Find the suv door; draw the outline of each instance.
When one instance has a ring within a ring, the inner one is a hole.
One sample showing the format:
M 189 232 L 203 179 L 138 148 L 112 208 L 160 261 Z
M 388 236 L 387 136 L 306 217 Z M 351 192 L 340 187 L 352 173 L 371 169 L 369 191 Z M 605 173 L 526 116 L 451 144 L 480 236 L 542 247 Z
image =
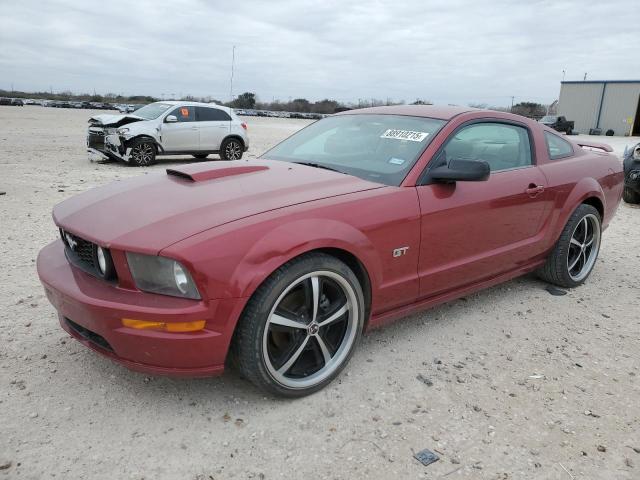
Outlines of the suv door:
M 546 178 L 535 164 L 533 138 L 526 126 L 497 120 L 466 123 L 455 131 L 436 155 L 427 168 L 455 159 L 487 161 L 492 171 L 487 181 L 475 182 L 458 181 L 452 184 L 428 184 L 417 187 L 421 211 L 421 249 L 418 270 L 420 281 L 420 296 L 427 297 L 478 282 L 515 269 L 542 253 L 542 226 L 551 206 L 549 195 L 545 192 Z
M 219 151 L 223 139 L 228 135 L 230 128 L 231 117 L 223 110 L 213 107 L 202 107 L 198 106 L 196 109 L 196 120 L 200 129 L 200 150 L 204 151 L 215 152 Z
M 200 148 L 199 141 L 199 130 L 195 118 L 195 107 L 191 106 L 180 106 L 169 112 L 163 121 L 161 128 L 161 143 L 164 150 L 169 153 L 198 151 Z M 177 122 L 171 123 L 166 121 L 167 117 L 171 115 L 176 116 Z

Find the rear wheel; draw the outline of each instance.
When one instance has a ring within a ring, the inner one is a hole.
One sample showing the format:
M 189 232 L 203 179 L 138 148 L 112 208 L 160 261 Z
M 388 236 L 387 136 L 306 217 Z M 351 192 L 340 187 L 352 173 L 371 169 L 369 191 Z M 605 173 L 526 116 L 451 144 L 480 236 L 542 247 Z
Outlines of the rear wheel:
M 244 148 L 242 142 L 236 138 L 228 138 L 223 141 L 220 150 L 220 158 L 223 160 L 238 160 L 242 158 Z
M 623 200 L 627 203 L 632 204 L 636 204 L 640 203 L 640 193 L 637 192 L 629 187 L 624 187 L 623 194 Z
M 566 288 L 573 288 L 583 283 L 591 272 L 594 266 L 599 252 L 601 233 L 601 219 L 598 211 L 592 205 L 581 204 L 573 213 L 565 226 L 559 239 L 544 265 L 537 273 L 544 280 Z
M 310 394 L 324 387 L 334 379 L 348 362 L 360 337 L 364 320 L 364 298 L 361 287 L 354 273 L 342 262 L 331 256 L 320 253 L 313 253 L 293 260 L 275 271 L 258 289 L 248 303 L 236 330 L 233 342 L 233 355 L 243 375 L 260 388 L 274 394 L 291 397 L 298 397 Z
M 137 139 L 132 142 L 129 163 L 132 165 L 143 167 L 153 165 L 155 162 L 156 152 L 156 148 L 153 142 L 145 139 Z

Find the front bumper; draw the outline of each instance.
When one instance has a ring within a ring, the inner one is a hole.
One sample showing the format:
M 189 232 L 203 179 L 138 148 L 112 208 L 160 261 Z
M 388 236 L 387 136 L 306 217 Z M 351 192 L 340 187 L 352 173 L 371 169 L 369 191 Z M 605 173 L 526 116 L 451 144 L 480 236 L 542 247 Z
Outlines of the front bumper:
M 87 347 L 133 370 L 152 374 L 195 377 L 216 375 L 222 373 L 227 352 L 235 324 L 243 306 L 245 299 L 228 299 L 208 301 L 196 301 L 124 289 L 107 283 L 89 275 L 69 264 L 64 253 L 64 246 L 60 240 L 56 240 L 41 250 L 37 262 L 38 273 L 48 298 L 57 310 L 62 328 Z M 122 318 L 171 322 L 182 322 L 206 320 L 205 329 L 197 332 L 173 333 L 129 328 L 122 325 Z

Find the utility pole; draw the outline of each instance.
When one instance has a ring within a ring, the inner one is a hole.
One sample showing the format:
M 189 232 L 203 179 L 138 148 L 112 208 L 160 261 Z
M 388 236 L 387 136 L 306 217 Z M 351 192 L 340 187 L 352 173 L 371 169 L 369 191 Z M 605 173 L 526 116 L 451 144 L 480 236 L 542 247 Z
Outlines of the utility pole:
M 583 81 L 586 81 L 587 79 L 587 73 L 585 72 L 584 74 Z
M 514 98 L 516 97 L 512 96 L 511 97 L 511 111 L 513 110 L 514 102 Z
M 233 82 L 234 72 L 235 56 L 235 52 L 236 46 L 234 45 L 233 44 L 232 51 L 231 73 L 230 78 L 230 101 L 233 101 Z
M 565 79 L 565 75 L 566 73 L 564 69 L 562 71 L 562 79 L 563 83 Z

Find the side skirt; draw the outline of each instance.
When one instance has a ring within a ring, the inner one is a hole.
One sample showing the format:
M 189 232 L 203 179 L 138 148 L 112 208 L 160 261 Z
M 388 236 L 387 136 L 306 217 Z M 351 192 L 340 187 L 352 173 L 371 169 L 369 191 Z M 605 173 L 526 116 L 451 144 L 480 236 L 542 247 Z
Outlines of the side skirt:
M 531 272 L 535 270 L 544 264 L 545 259 L 542 259 L 510 271 L 474 284 L 465 286 L 433 297 L 429 297 L 407 305 L 385 312 L 372 316 L 367 326 L 366 331 L 370 331 L 388 324 L 409 315 L 447 302 L 470 294 L 496 285 Z

